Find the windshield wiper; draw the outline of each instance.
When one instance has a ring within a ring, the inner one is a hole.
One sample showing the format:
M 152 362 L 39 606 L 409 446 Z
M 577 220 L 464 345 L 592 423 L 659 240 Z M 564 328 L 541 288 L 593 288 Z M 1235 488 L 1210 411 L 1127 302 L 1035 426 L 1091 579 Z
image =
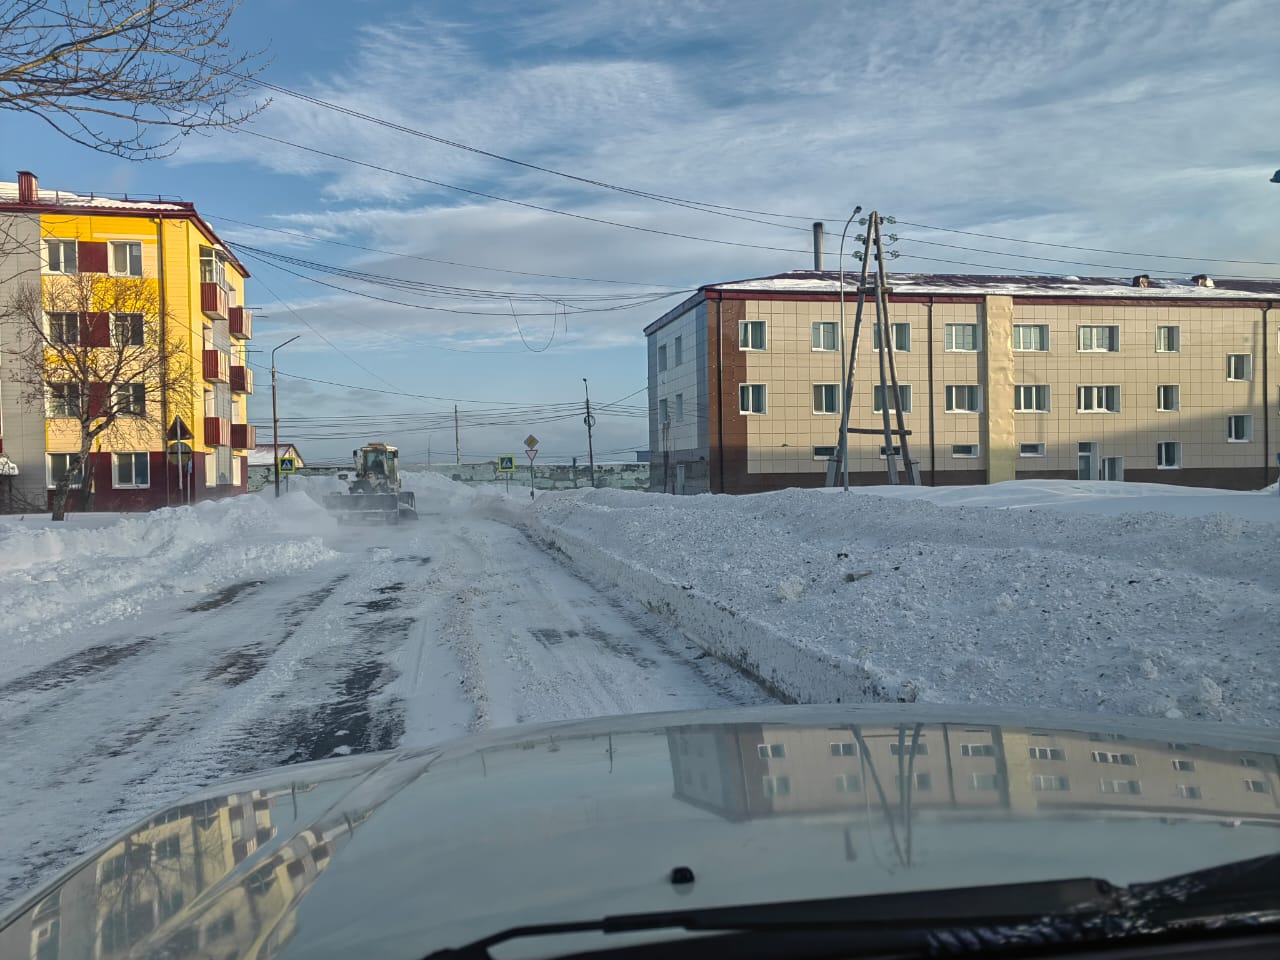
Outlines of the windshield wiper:
M 1117 887 L 1102 879 L 1088 878 L 712 908 L 684 911 L 626 914 L 579 922 L 540 924 L 509 928 L 460 947 L 437 950 L 424 960 L 491 960 L 490 947 L 517 939 L 587 932 L 626 933 L 672 929 L 711 933 L 857 933 L 859 948 L 907 950 L 939 955 L 986 951 L 1005 946 L 1026 946 L 1175 934 L 1182 931 L 1280 924 L 1280 854 L 1273 854 L 1141 884 Z

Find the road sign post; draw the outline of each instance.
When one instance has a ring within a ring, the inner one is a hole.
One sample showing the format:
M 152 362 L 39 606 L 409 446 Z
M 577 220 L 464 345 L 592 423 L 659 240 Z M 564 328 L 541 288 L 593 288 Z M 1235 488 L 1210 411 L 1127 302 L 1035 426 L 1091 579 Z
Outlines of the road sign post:
M 506 492 L 509 493 L 510 477 L 515 470 L 515 466 L 514 455 L 500 455 L 498 465 L 498 472 L 504 475 L 506 482 Z
M 526 454 L 529 460 L 530 478 L 530 491 L 531 501 L 534 497 L 534 462 L 538 452 L 535 446 L 529 445 Z M 536 439 L 531 436 L 530 438 L 536 443 Z

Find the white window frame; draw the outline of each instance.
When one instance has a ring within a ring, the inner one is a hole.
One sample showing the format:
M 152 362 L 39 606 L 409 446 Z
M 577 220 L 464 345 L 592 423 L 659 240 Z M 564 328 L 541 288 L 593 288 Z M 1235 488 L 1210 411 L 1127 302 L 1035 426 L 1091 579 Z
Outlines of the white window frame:
M 149 459 L 147 452 L 130 452 L 128 453 L 115 453 L 111 454 L 112 468 L 112 489 L 146 489 L 150 487 Z M 122 482 L 120 471 L 124 458 L 128 458 L 130 474 L 134 479 L 128 482 Z M 136 482 L 138 463 L 143 463 L 143 468 L 147 476 L 145 482 Z
M 81 417 L 86 399 L 79 383 L 71 382 L 53 382 L 47 384 L 46 399 L 46 416 L 50 419 L 77 419 Z M 64 395 L 60 397 L 55 394 L 58 389 L 64 390 Z M 66 395 L 69 391 L 74 391 L 74 397 Z
M 1194 772 L 1196 768 L 1194 760 L 1185 758 L 1174 758 L 1170 761 L 1173 770 L 1183 772 Z
M 816 461 L 826 461 L 834 458 L 837 454 L 838 447 L 832 446 L 816 446 L 812 448 L 813 450 L 813 459 Z M 828 453 L 823 453 L 820 451 L 831 451 Z
M 883 392 L 880 384 L 873 385 L 872 409 L 874 413 L 881 413 L 880 399 L 882 395 L 893 396 L 893 388 L 891 384 L 885 385 Z M 912 410 L 912 389 L 911 384 L 899 383 L 900 398 L 903 402 L 902 414 L 910 414 Z M 894 407 L 888 407 L 889 412 L 896 412 Z
M 1014 409 L 1015 413 L 1031 413 L 1038 414 L 1051 412 L 1051 392 L 1050 385 L 1044 384 L 1016 384 L 1015 388 Z M 1028 396 L 1032 402 L 1032 406 L 1025 406 Z M 1043 406 L 1035 406 L 1042 398 L 1043 398 Z
M 1077 327 L 1077 352 L 1120 352 L 1120 329 L 1118 325 L 1112 324 L 1082 324 Z M 1097 331 L 1108 331 L 1110 345 L 1098 347 L 1098 339 Z
M 950 384 L 945 386 L 945 412 L 949 413 L 970 414 L 978 414 L 982 412 L 982 389 L 980 385 L 964 384 Z M 960 406 L 957 401 L 964 398 L 965 405 Z
M 835 352 L 839 350 L 839 324 L 834 321 L 814 321 L 811 325 L 811 352 Z M 830 341 L 832 345 L 828 347 L 823 345 L 825 334 L 829 328 L 831 335 Z
M 1157 389 L 1156 410 L 1159 412 L 1180 412 L 1180 384 L 1158 384 Z M 1173 390 L 1172 396 L 1173 404 L 1171 407 L 1167 402 L 1167 397 L 1165 391 Z
M 1037 323 L 1014 323 L 1013 328 L 1012 342 L 1014 352 L 1049 352 L 1049 325 Z M 1036 331 L 1035 340 L 1041 342 L 1044 346 L 1019 346 L 1019 334 L 1027 331 Z
M 1114 753 L 1107 751 L 1098 751 L 1096 750 L 1091 752 L 1091 760 L 1096 763 L 1115 765 L 1137 767 L 1137 755 L 1125 753 Z
M 739 349 L 743 351 L 757 352 L 768 351 L 768 333 L 767 322 L 763 320 L 744 320 L 739 322 Z M 755 338 L 754 333 L 760 331 L 761 346 L 750 345 Z M 743 345 L 745 340 L 748 345 Z
M 1158 325 L 1155 330 L 1155 353 L 1180 353 L 1180 325 Z M 1162 345 L 1163 341 L 1168 341 L 1168 345 Z
M 996 757 L 995 744 L 981 743 L 970 744 L 966 743 L 961 745 L 961 757 Z
M 1253 417 L 1250 413 L 1243 415 L 1232 415 L 1227 418 L 1227 442 L 1232 443 L 1249 443 L 1253 441 Z M 1238 436 L 1235 427 L 1238 420 L 1244 428 L 1245 436 Z
M 745 383 L 739 385 L 740 404 L 739 411 L 741 415 L 760 416 L 767 415 L 768 411 L 767 385 L 760 383 Z M 760 409 L 754 409 L 757 387 L 759 391 Z
M 949 323 L 944 325 L 944 352 L 973 353 L 982 352 L 982 332 L 979 323 Z M 955 332 L 962 328 L 973 331 L 973 347 L 955 347 Z
M 1252 354 L 1227 354 L 1227 362 L 1226 381 L 1231 382 L 1252 382 L 1253 376 Z M 1244 365 L 1243 375 L 1239 375 L 1241 371 L 1233 371 L 1233 366 Z
M 1108 794 L 1134 796 L 1142 795 L 1141 781 L 1130 779 L 1108 779 L 1104 778 L 1099 780 L 1101 793 Z
M 905 353 L 911 351 L 911 324 L 907 322 L 892 322 L 894 342 L 893 348 L 895 353 Z M 882 349 L 881 342 L 881 329 L 879 323 L 875 323 L 872 328 L 873 332 L 873 349 L 878 351 Z
M 762 776 L 762 787 L 765 798 L 790 796 L 790 779 L 788 775 Z
M 1271 786 L 1266 780 L 1245 779 L 1243 782 L 1247 792 L 1271 795 L 1272 791 Z
M 987 792 L 998 791 L 1001 786 L 1001 779 L 999 774 L 995 772 L 974 772 L 969 774 L 969 790 L 977 792 Z
M 1063 762 L 1067 760 L 1065 749 L 1060 747 L 1029 747 L 1029 759 L 1042 761 Z
M 135 312 L 111 313 L 110 338 L 112 347 L 127 346 L 141 347 L 146 345 L 146 323 L 144 314 Z M 118 327 L 123 318 L 130 318 L 130 342 L 122 342 L 118 335 Z M 131 321 L 134 317 L 138 318 L 137 328 L 140 342 L 136 343 L 132 342 L 133 325 Z
M 1019 448 L 1019 456 L 1023 458 L 1042 458 L 1046 456 L 1046 444 L 1043 442 L 1021 442 Z M 1032 448 L 1030 453 L 1028 448 Z
M 891 756 L 928 756 L 928 742 L 921 740 L 913 742 L 909 741 L 903 743 L 893 742 L 889 743 L 889 751 Z
M 839 741 L 829 743 L 830 756 L 843 758 L 847 757 L 854 758 L 858 757 L 858 744 L 854 741 Z
M 54 478 L 53 461 L 55 457 L 67 458 L 66 462 L 69 467 L 70 459 L 77 455 L 73 453 L 46 453 L 46 478 L 48 490 L 56 487 L 57 482 Z M 83 479 L 85 463 L 82 462 L 79 473 L 79 477 L 70 484 L 70 488 L 76 489 L 81 486 Z
M 980 444 L 953 444 L 951 450 L 951 457 L 957 459 L 976 459 L 980 457 Z M 960 452 L 963 450 L 967 450 L 972 452 Z
M 45 313 L 46 325 L 46 336 L 49 344 L 72 346 L 79 346 L 81 330 L 80 314 L 76 312 L 59 311 Z M 68 341 L 65 337 L 68 322 L 74 323 L 74 337 Z M 55 335 L 55 324 L 58 328 Z
M 1033 790 L 1037 792 L 1066 792 L 1071 790 L 1069 776 L 1058 774 L 1034 774 L 1033 779 Z
M 858 793 L 862 792 L 862 784 L 861 775 L 854 773 L 848 774 L 838 774 L 835 779 L 835 785 L 837 793 Z
M 1182 467 L 1181 441 L 1159 441 L 1157 445 L 1157 469 L 1166 470 L 1176 470 Z M 1168 452 L 1171 447 L 1172 453 L 1172 463 Z
M 117 383 L 112 385 L 112 403 L 118 415 L 129 417 L 146 417 L 146 388 L 144 383 L 136 382 L 129 383 Z
M 1202 792 L 1199 786 L 1190 784 L 1176 784 L 1176 793 L 1180 799 L 1186 799 L 1197 800 L 1202 799 Z
M 1120 385 L 1077 385 L 1077 413 L 1088 414 L 1117 414 L 1122 411 Z M 1107 405 L 1113 395 L 1102 391 L 1114 391 L 1114 408 Z M 1086 406 L 1085 401 L 1087 397 L 1092 399 L 1094 405 Z
M 109 274 L 113 276 L 134 277 L 142 277 L 142 243 L 138 241 L 109 241 Z M 120 249 L 124 251 L 125 270 L 118 269 L 118 253 Z M 135 250 L 137 255 L 135 261 L 132 255 Z
M 53 238 L 45 238 L 44 243 L 44 271 L 48 273 L 74 275 L 78 274 L 78 241 L 73 239 Z M 52 265 L 52 251 L 55 244 L 58 249 L 58 267 L 56 270 Z M 71 252 L 72 270 L 63 269 L 66 263 L 66 252 L 69 247 Z
M 841 414 L 840 391 L 840 383 L 813 383 L 813 414 L 818 415 L 837 415 Z M 830 405 L 826 402 L 830 400 Z

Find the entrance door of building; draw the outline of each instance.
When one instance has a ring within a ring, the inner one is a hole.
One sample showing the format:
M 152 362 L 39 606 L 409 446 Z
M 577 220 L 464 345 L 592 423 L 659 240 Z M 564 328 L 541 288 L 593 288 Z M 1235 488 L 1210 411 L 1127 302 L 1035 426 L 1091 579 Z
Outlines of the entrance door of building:
M 678 495 L 685 495 L 686 465 L 682 463 L 676 465 L 675 493 Z
M 1101 464 L 1101 479 L 1108 481 L 1123 481 L 1123 457 L 1107 457 L 1102 459 Z
M 1078 480 L 1090 480 L 1097 479 L 1097 475 L 1098 445 L 1094 442 L 1079 442 L 1078 447 Z

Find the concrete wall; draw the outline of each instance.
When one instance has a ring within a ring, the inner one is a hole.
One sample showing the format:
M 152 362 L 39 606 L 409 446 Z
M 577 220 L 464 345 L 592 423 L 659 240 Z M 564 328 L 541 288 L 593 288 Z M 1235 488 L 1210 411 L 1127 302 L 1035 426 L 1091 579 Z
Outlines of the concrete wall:
M 414 465 L 400 468 L 403 475 L 429 472 L 464 483 L 504 483 L 506 475 L 498 473 L 496 460 L 482 463 L 431 465 Z M 597 487 L 630 490 L 647 490 L 649 486 L 650 465 L 643 463 L 607 463 L 596 465 Z M 586 463 L 580 463 L 575 474 L 570 464 L 534 464 L 534 485 L 536 490 L 556 490 L 590 487 L 589 470 Z M 270 466 L 249 467 L 249 491 L 262 490 L 273 483 Z M 512 491 L 529 487 L 528 461 L 521 458 L 515 473 L 509 475 Z M 352 471 L 349 466 L 305 468 L 298 473 L 302 476 L 335 476 L 339 473 Z

